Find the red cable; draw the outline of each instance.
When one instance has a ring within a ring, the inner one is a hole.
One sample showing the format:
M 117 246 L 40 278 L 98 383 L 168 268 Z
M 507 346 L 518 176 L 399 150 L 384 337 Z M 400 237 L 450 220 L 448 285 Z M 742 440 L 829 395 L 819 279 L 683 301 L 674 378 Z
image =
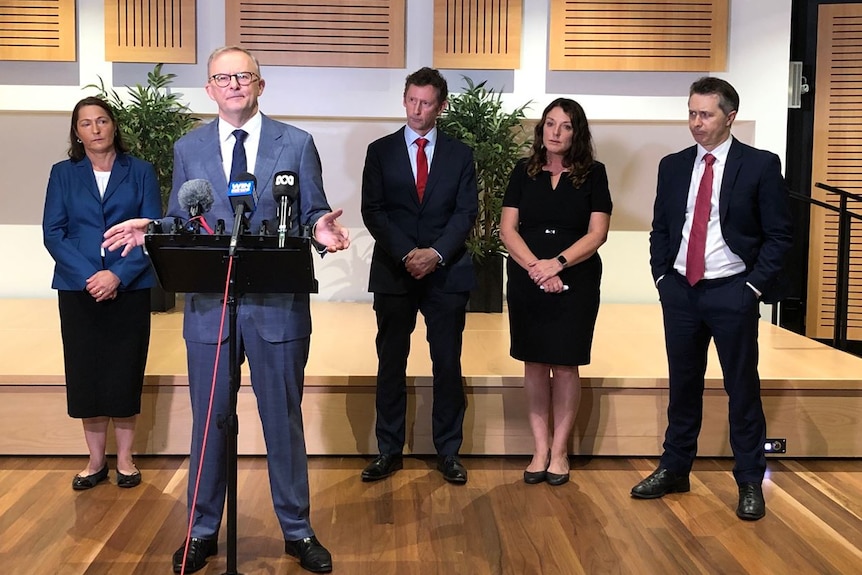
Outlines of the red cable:
M 194 515 L 205 454 L 215 392 L 223 331 L 228 299 L 228 293 L 234 255 L 228 259 L 228 267 L 218 334 L 218 345 L 216 350 L 211 387 L 211 391 L 208 408 L 197 473 L 190 510 L 188 527 L 180 574 L 185 575 L 185 564 L 190 544 Z M 206 223 L 204 219 L 203 224 L 206 228 Z M 233 341 L 228 343 L 232 345 Z

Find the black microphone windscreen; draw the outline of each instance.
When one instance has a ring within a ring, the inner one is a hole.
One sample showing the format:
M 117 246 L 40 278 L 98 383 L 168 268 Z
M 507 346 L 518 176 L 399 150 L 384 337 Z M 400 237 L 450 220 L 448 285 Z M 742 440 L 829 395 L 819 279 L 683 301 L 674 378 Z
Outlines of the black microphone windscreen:
M 299 186 L 298 175 L 292 171 L 282 171 L 275 174 L 272 191 L 274 199 L 278 202 L 283 197 L 287 197 L 288 201 L 292 204 L 298 196 L 299 190 Z
M 212 208 L 214 201 L 213 188 L 209 181 L 202 179 L 192 179 L 182 184 L 178 192 L 177 197 L 180 208 L 186 211 L 200 207 L 201 213 L 205 213 Z

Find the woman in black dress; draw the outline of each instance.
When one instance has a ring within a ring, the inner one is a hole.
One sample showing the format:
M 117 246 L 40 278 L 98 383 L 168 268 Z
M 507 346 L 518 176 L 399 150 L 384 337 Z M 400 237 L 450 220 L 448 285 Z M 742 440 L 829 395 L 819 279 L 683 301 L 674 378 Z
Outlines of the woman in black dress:
M 156 282 L 146 255 L 139 249 L 125 257 L 101 248 L 105 230 L 115 224 L 134 217 L 158 218 L 162 213 L 156 172 L 151 164 L 127 155 L 112 108 L 101 99 L 90 97 L 77 102 L 71 118 L 69 159 L 53 165 L 47 189 L 43 221 L 44 243 L 55 263 L 52 287 L 57 290 L 64 355 L 68 413 L 72 418 L 81 418 L 89 454 L 88 466 L 72 480 L 72 488 L 78 490 L 88 489 L 107 479 L 106 441 L 109 421 L 113 420 L 117 451 L 117 484 L 121 487 L 132 487 L 140 483 L 142 477 L 131 459 L 136 417 L 140 411 L 142 386 L 150 333 L 149 289 Z
M 601 263 L 597 250 L 606 241 L 612 208 L 605 166 L 594 159 L 594 148 L 587 120 L 581 106 L 571 99 L 560 98 L 548 104 L 536 129 L 531 156 L 518 162 L 514 169 L 504 198 L 501 219 L 501 239 L 509 253 L 507 295 L 511 340 L 511 356 L 525 362 L 524 384 L 527 398 L 528 416 L 535 443 L 533 457 L 524 474 L 524 482 L 560 485 L 569 480 L 568 445 L 580 397 L 580 379 L 578 366 L 588 364 L 600 297 Z

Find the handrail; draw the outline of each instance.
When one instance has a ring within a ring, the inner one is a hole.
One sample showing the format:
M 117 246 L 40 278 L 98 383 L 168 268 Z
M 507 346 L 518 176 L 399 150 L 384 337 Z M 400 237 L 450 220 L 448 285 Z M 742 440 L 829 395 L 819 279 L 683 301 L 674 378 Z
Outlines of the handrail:
M 814 186 L 840 196 L 839 207 L 793 191 L 789 192 L 790 197 L 837 213 L 839 219 L 834 313 L 833 334 L 833 347 L 840 350 L 845 351 L 847 346 L 847 322 L 849 291 L 850 259 L 851 219 L 862 220 L 862 215 L 848 210 L 847 205 L 847 198 L 862 202 L 862 196 L 823 183 L 817 182 Z

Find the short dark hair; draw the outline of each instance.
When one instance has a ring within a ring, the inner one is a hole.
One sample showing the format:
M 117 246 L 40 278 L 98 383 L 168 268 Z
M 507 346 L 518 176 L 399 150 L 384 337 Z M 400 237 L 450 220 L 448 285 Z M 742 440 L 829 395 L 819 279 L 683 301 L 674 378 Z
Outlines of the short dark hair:
M 739 107 L 739 95 L 733 86 L 728 82 L 722 79 L 714 77 L 702 77 L 693 83 L 690 88 L 690 96 L 694 94 L 705 95 L 719 95 L 719 108 L 727 115 L 733 111 L 737 111 Z
M 68 151 L 68 155 L 73 161 L 77 162 L 83 159 L 86 155 L 84 147 L 77 135 L 76 127 L 79 116 L 80 109 L 86 106 L 97 106 L 103 109 L 114 125 L 115 129 L 113 144 L 116 153 L 125 153 L 129 150 L 123 141 L 119 127 L 113 108 L 103 99 L 96 97 L 86 97 L 78 102 L 73 109 L 71 120 L 70 137 L 70 147 Z
M 448 99 L 448 86 L 446 80 L 437 69 L 424 67 L 407 76 L 404 91 L 405 97 L 409 86 L 413 85 L 418 87 L 430 85 L 437 90 L 438 104 L 441 105 Z

